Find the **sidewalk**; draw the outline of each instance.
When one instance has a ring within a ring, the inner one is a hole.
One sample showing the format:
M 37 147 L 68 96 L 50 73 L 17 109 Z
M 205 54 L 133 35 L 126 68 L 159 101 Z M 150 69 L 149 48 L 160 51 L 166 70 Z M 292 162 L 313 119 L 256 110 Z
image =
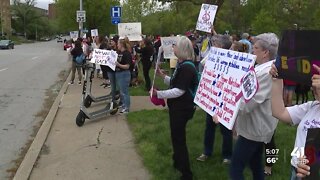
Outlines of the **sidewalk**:
M 66 82 L 51 110 L 57 109 L 55 113 L 49 114 L 38 133 L 27 154 L 18 170 L 14 179 L 33 180 L 39 180 L 43 179 L 50 180 L 65 180 L 109 180 L 122 180 L 126 179 L 131 180 L 149 180 L 150 176 L 144 167 L 141 159 L 135 150 L 134 144 L 134 140 L 125 118 L 126 116 L 119 113 L 113 116 L 109 115 L 101 119 L 92 121 L 87 119 L 82 127 L 78 127 L 74 121 L 80 109 L 81 94 L 82 86 L 76 85 L 67 85 Z M 137 97 L 131 96 L 131 111 L 136 111 L 144 109 L 154 109 L 158 107 L 151 104 L 148 97 Z M 110 89 L 105 89 L 99 86 L 102 82 L 100 79 L 94 78 L 92 87 L 93 95 L 98 96 L 104 95 L 110 92 Z M 102 108 L 107 104 L 102 103 L 93 103 L 89 109 L 91 111 Z M 52 115 L 52 124 L 48 121 Z M 67 81 L 69 81 L 70 75 Z

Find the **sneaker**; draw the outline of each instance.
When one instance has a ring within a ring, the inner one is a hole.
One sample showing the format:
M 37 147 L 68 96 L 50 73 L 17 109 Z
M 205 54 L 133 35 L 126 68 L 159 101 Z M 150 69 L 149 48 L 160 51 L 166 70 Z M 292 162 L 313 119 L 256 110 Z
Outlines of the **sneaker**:
M 78 81 L 78 85 L 81 85 L 81 81 Z
M 125 114 L 129 113 L 129 110 L 125 108 L 123 108 L 120 112 L 121 114 Z
M 197 159 L 198 161 L 202 161 L 203 162 L 207 160 L 208 158 L 208 156 L 204 154 L 201 154 Z
M 229 159 L 223 159 L 222 165 L 223 164 L 230 164 L 231 162 L 231 160 Z
M 72 85 L 75 83 L 72 81 L 71 81 L 67 84 Z

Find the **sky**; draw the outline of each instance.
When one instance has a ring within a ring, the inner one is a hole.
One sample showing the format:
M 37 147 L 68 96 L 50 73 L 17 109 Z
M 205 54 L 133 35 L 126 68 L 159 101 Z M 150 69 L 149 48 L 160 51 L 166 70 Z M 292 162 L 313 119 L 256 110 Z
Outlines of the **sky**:
M 36 0 L 36 5 L 34 6 L 44 9 L 48 9 L 48 4 L 53 3 L 53 0 Z

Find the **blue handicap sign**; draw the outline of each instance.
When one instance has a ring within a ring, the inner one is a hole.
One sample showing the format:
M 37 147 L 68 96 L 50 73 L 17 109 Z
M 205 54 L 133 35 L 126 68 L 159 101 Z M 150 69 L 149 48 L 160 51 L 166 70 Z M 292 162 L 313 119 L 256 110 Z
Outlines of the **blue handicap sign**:
M 112 24 L 116 24 L 115 25 L 121 22 L 121 19 L 119 18 L 111 18 L 111 20 Z
M 120 6 L 115 6 L 111 7 L 111 17 L 114 18 L 121 18 L 121 10 L 122 10 Z

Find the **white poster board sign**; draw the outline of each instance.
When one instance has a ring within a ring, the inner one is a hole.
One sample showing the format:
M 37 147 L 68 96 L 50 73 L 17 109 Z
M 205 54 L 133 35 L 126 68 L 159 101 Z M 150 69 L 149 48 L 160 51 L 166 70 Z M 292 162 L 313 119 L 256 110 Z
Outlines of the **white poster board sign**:
M 142 40 L 141 33 L 142 35 L 141 24 L 140 22 L 137 23 L 119 23 L 118 26 L 118 32 L 121 40 L 122 38 L 128 37 L 130 41 L 140 41 Z
M 93 51 L 92 60 L 91 58 L 91 63 L 95 63 L 96 64 L 109 66 L 111 69 L 115 71 L 117 58 L 118 58 L 118 53 L 117 55 L 116 51 L 111 50 L 95 49 Z
M 179 37 L 175 36 L 173 37 L 161 37 L 161 45 L 163 49 L 164 53 L 164 57 L 165 59 L 169 59 L 173 58 L 177 59 L 178 58 L 174 55 L 173 48 L 173 44 L 175 44 L 176 45 L 179 40 Z
M 194 101 L 202 109 L 212 116 L 217 115 L 220 123 L 231 130 L 234 124 L 240 105 L 241 99 L 243 99 L 247 102 L 251 99 L 258 89 L 258 85 L 254 70 L 254 65 L 256 57 L 255 55 L 228 50 L 212 47 L 210 50 L 201 78 Z
M 202 6 L 199 15 L 196 27 L 196 31 L 197 30 L 210 33 L 215 17 L 218 7 L 219 6 L 207 4 L 202 4 Z
M 94 37 L 98 36 L 98 29 L 92 29 L 91 32 L 91 36 Z
M 77 31 L 71 31 L 70 34 L 70 38 L 73 39 L 77 39 L 79 36 L 79 32 Z

